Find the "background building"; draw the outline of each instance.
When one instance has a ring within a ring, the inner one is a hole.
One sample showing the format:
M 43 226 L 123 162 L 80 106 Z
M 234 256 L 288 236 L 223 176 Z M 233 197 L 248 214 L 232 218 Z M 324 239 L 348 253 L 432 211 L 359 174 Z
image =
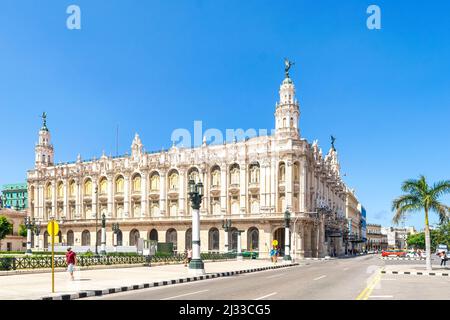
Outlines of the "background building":
M 407 249 L 407 245 L 406 240 L 408 235 L 411 234 L 415 234 L 416 232 L 415 228 L 413 227 L 398 228 L 394 227 L 383 227 L 381 230 L 382 233 L 387 236 L 388 246 L 389 249 Z
M 0 216 L 5 216 L 13 225 L 13 232 L 9 235 L 7 235 L 5 239 L 1 240 L 0 251 L 26 251 L 26 237 L 19 236 L 19 229 L 21 224 L 24 224 L 24 220 L 26 216 L 26 211 L 19 211 L 6 208 L 2 208 L 4 209 L 0 209 Z
M 18 183 L 14 184 L 9 184 L 3 185 L 2 190 L 2 199 L 4 208 L 9 208 L 17 210 L 25 210 L 28 206 L 28 202 L 27 183 Z
M 362 251 L 362 244 L 364 243 L 362 235 L 362 221 L 360 208 L 360 204 L 353 190 L 347 188 L 346 193 L 346 207 L 347 228 L 346 249 L 347 253 L 353 253 Z
M 388 244 L 387 235 L 382 233 L 381 230 L 382 229 L 381 225 L 375 224 L 367 224 L 367 237 L 366 246 L 368 251 L 375 250 L 385 250 L 388 248 Z

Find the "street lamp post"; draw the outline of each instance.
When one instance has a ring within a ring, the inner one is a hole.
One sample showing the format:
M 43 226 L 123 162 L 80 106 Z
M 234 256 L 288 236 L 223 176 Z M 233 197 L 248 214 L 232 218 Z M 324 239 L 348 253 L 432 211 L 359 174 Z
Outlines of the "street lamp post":
M 229 245 L 228 247 L 229 241 L 229 232 L 231 228 L 231 220 L 227 219 L 226 219 L 222 221 L 222 226 L 225 232 L 225 253 L 228 253 L 229 251 Z
M 243 230 L 237 230 L 237 260 L 241 261 L 243 260 L 242 249 L 241 238 L 241 234 L 245 231 Z
M 194 180 L 190 180 L 188 184 L 189 190 L 188 194 L 191 200 L 192 214 L 192 259 L 189 264 L 189 274 L 200 275 L 205 274 L 204 265 L 203 261 L 201 260 L 200 251 L 200 216 L 199 211 L 203 196 L 203 184 L 200 182 L 196 184 Z
M 285 254 L 283 259 L 286 263 L 287 262 L 291 261 L 290 250 L 290 220 L 291 220 L 290 216 L 290 212 L 287 210 L 286 210 L 284 215 L 285 227 Z
M 119 228 L 119 223 L 113 223 L 112 226 L 112 228 L 114 235 L 113 243 L 114 247 L 114 252 L 117 252 L 118 233 L 120 229 Z
M 25 224 L 27 231 L 27 236 L 26 249 L 26 253 L 27 255 L 31 255 L 32 253 L 31 243 L 32 237 L 32 230 L 34 227 L 34 218 L 32 222 L 31 217 L 27 216 L 26 218 L 25 216 L 24 223 Z
M 101 238 L 101 249 L 100 254 L 102 255 L 106 255 L 106 217 L 104 213 L 102 215 L 102 221 Z

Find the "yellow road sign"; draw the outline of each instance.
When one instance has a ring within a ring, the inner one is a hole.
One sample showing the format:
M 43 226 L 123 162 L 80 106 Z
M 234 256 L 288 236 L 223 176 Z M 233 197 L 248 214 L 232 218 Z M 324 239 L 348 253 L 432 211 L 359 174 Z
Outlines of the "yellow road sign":
M 273 240 L 272 243 L 273 246 L 277 246 L 278 245 L 278 241 L 277 240 Z
M 58 234 L 59 230 L 59 226 L 57 222 L 53 220 L 48 223 L 47 230 L 50 236 L 56 236 Z

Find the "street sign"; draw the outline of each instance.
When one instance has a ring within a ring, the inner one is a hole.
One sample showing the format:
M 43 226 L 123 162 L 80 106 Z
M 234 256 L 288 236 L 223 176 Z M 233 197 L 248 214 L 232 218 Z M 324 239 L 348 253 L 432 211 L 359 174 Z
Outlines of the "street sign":
M 52 220 L 48 223 L 47 230 L 50 236 L 57 236 L 57 235 L 59 231 L 59 226 L 57 222 L 53 220 Z
M 273 240 L 272 243 L 273 246 L 277 246 L 278 245 L 278 241 L 277 240 Z

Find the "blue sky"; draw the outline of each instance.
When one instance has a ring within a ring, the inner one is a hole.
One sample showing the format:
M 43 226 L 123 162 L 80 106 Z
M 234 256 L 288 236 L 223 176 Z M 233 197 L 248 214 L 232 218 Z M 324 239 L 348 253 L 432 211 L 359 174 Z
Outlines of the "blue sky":
M 178 127 L 193 130 L 194 120 L 203 120 L 203 129 L 252 128 L 273 129 L 273 114 L 279 86 L 284 76 L 283 58 L 288 57 L 297 63 L 291 72 L 301 106 L 300 133 L 310 141 L 317 138 L 324 151 L 329 150 L 329 134 L 335 135 L 344 178 L 366 208 L 369 222 L 391 225 L 390 202 L 401 193 L 400 185 L 403 180 L 423 174 L 433 181 L 449 178 L 450 168 L 450 39 L 450 1 L 341 1 L 191 0 L 180 1 L 98 0 L 46 1 L 3 0 L 0 5 L 0 89 L 1 133 L 0 184 L 25 181 L 26 171 L 34 165 L 34 146 L 41 123 L 39 116 L 45 109 L 55 148 L 56 162 L 75 160 L 79 152 L 84 159 L 101 156 L 103 149 L 108 154 L 115 154 L 116 128 L 119 124 L 119 154 L 129 151 L 134 134 L 138 131 L 147 151 L 171 147 L 171 132 Z M 366 27 L 367 7 L 375 3 L 381 8 L 382 30 L 370 30 Z M 81 30 L 68 30 L 66 8 L 74 3 L 81 8 Z M 406 220 L 405 224 L 423 228 L 423 216 L 419 215 Z

